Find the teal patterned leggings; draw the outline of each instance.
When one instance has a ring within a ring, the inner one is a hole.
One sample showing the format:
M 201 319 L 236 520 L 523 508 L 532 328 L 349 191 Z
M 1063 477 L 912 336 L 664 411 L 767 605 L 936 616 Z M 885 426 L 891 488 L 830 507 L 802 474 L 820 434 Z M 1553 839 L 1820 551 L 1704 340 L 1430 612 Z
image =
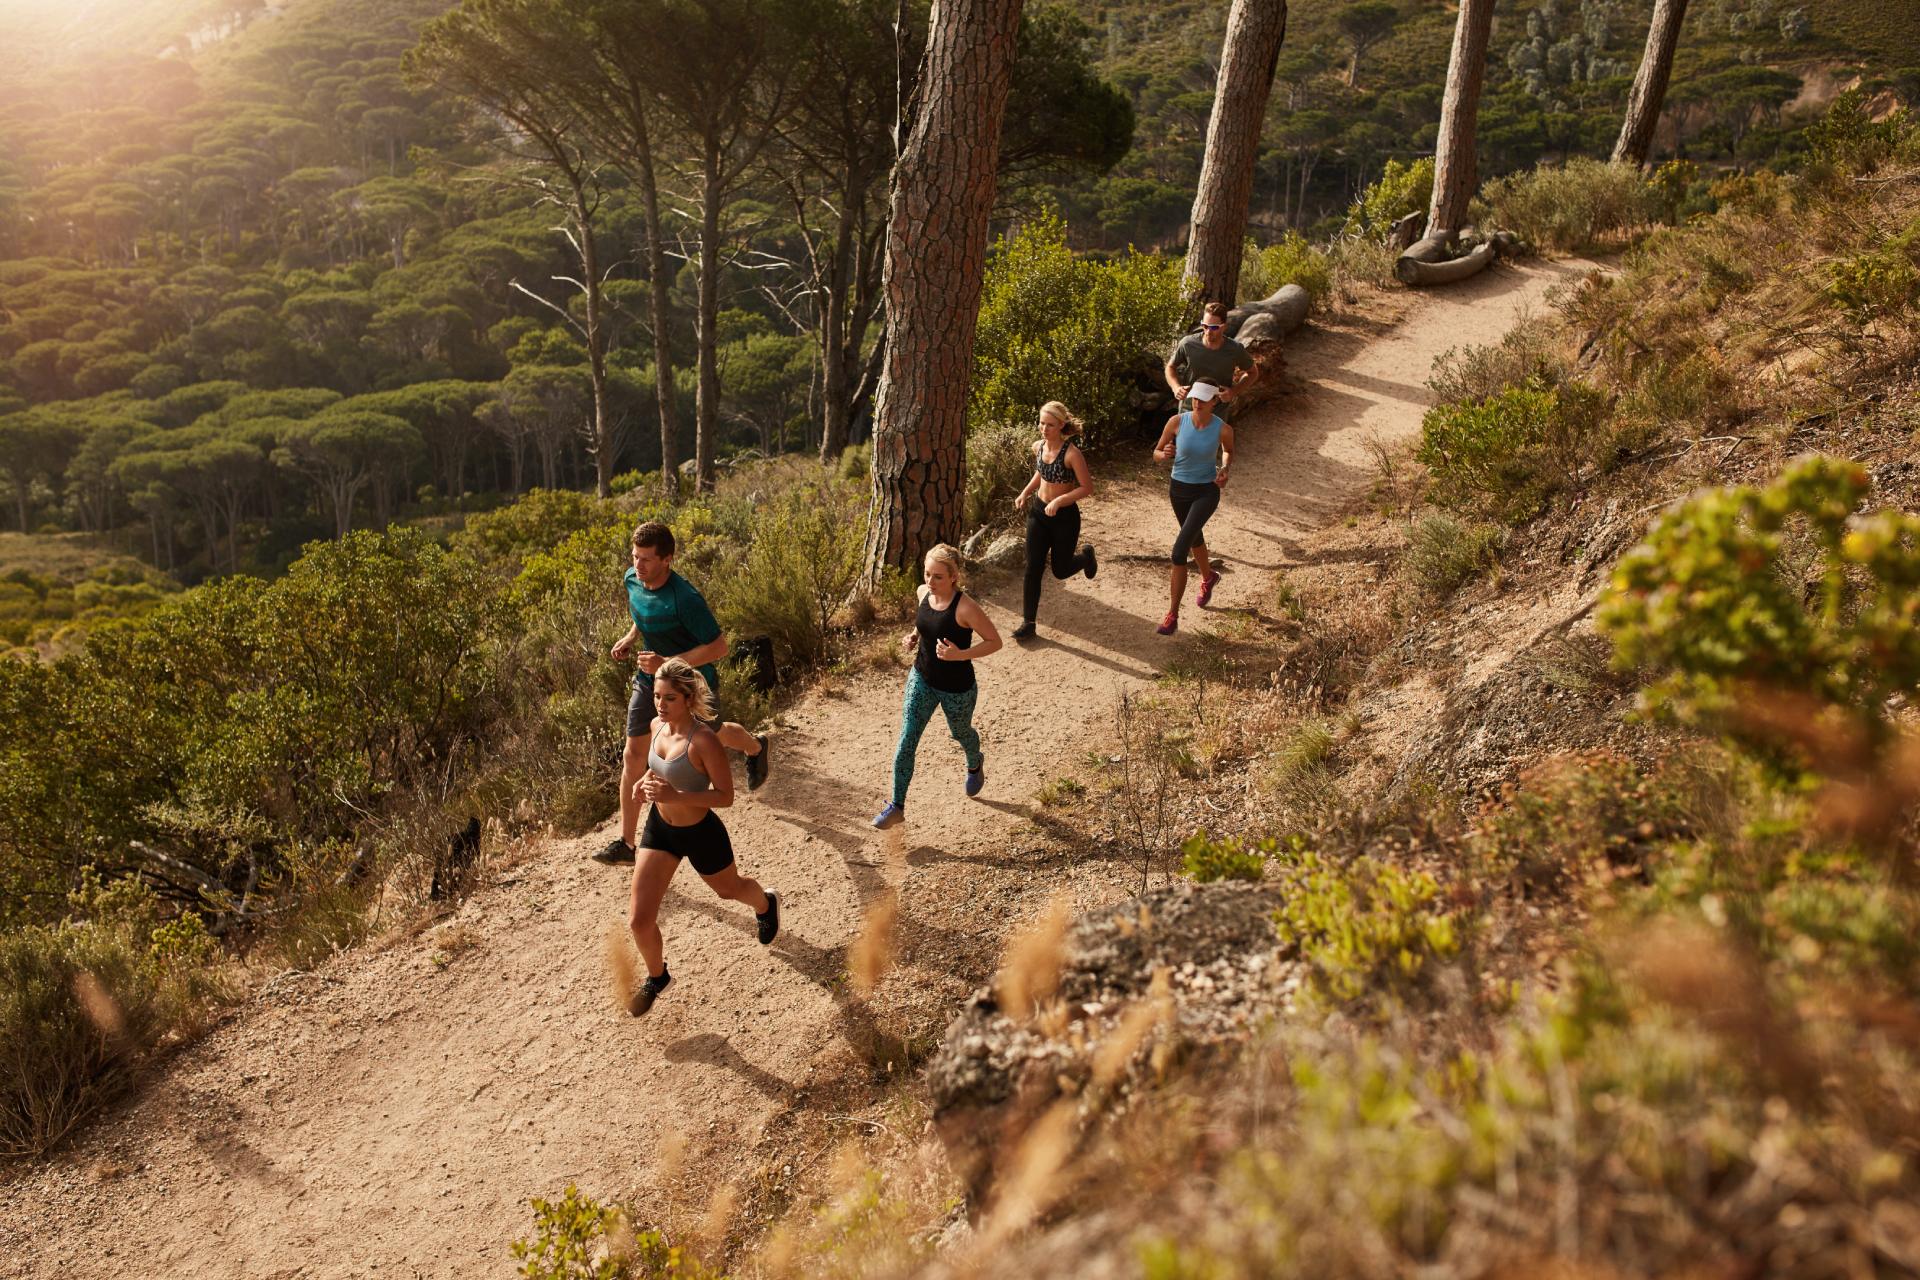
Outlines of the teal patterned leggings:
M 942 692 L 928 684 L 917 669 L 909 669 L 903 703 L 902 726 L 893 762 L 893 803 L 903 806 L 914 771 L 918 743 L 937 706 L 945 715 L 951 735 L 964 748 L 968 771 L 980 769 L 983 761 L 979 735 L 971 723 L 978 695 L 977 685 L 962 692 Z

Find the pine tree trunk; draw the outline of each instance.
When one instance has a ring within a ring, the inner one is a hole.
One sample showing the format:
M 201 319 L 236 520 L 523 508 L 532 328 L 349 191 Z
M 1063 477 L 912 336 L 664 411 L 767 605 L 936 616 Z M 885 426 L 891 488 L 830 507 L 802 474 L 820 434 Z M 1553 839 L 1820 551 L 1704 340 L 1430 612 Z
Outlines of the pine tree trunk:
M 706 149 L 705 180 L 701 205 L 701 233 L 696 326 L 697 362 L 695 457 L 696 484 L 699 492 L 711 492 L 715 487 L 715 437 L 718 419 L 719 381 L 717 367 L 718 278 L 720 263 L 720 203 L 723 196 L 719 173 L 721 159 L 716 141 L 709 139 Z
M 1478 104 L 1483 82 L 1495 0 L 1460 0 L 1438 134 L 1435 178 L 1429 217 L 1428 236 L 1444 236 L 1451 242 L 1465 223 L 1469 201 L 1477 187 L 1476 130 Z
M 1191 215 L 1191 235 L 1183 282 L 1193 313 L 1206 301 L 1235 302 L 1257 151 L 1287 19 L 1286 0 L 1234 0 L 1227 24 L 1213 110 L 1210 117 L 1202 167 Z
M 1646 46 L 1629 97 L 1622 128 L 1612 155 L 1612 163 L 1629 163 L 1639 168 L 1647 161 L 1671 72 L 1673 59 L 1685 15 L 1688 0 L 1655 0 Z
M 853 286 L 854 264 L 853 259 L 854 241 L 850 199 L 860 198 L 843 187 L 841 213 L 836 232 L 822 324 L 822 437 L 819 455 L 823 462 L 836 463 L 847 442 L 851 407 L 850 382 L 847 350 L 847 310 Z
M 872 470 L 874 484 L 865 561 L 869 581 L 890 567 L 913 568 L 933 544 L 958 539 L 964 514 L 964 467 L 970 375 L 1005 103 L 1008 91 L 1023 0 L 935 0 L 918 92 L 920 105 L 895 170 L 883 286 L 887 310 L 884 363 L 877 399 Z

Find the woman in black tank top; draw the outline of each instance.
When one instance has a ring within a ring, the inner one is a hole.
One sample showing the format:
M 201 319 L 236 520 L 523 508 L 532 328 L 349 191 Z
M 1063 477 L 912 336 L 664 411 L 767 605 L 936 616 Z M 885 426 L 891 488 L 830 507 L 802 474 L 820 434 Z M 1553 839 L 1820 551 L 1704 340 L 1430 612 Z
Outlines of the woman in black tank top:
M 1026 518 L 1026 569 L 1023 594 L 1023 620 L 1012 634 L 1016 641 L 1026 640 L 1036 633 L 1037 608 L 1046 565 L 1050 558 L 1054 577 L 1063 580 L 1082 571 L 1091 580 L 1097 572 L 1097 560 L 1092 543 L 1078 544 L 1081 524 L 1079 502 L 1093 493 L 1086 457 L 1075 441 L 1082 427 L 1061 402 L 1051 401 L 1042 407 L 1040 415 L 1042 434 L 1035 446 L 1035 473 L 1013 504 Z
M 998 650 L 1003 643 L 986 611 L 960 587 L 961 558 L 954 548 L 942 543 L 927 552 L 914 629 L 903 638 L 903 647 L 915 655 L 903 698 L 902 728 L 894 757 L 892 799 L 872 821 L 877 829 L 903 821 L 906 793 L 911 782 L 919 740 L 936 707 L 944 712 L 952 736 L 965 751 L 967 767 L 964 789 L 968 796 L 977 795 L 985 780 L 979 735 L 971 723 L 978 692 L 972 662 Z

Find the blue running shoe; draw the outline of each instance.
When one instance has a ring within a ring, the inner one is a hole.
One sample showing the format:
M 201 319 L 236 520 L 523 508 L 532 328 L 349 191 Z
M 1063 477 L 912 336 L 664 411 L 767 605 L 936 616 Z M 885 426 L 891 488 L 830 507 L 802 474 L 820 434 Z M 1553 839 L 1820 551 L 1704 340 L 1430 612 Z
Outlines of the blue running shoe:
M 984 784 L 984 764 L 981 768 L 968 771 L 966 775 L 965 788 L 965 794 L 969 797 L 977 796 Z
M 871 825 L 876 829 L 884 829 L 898 824 L 904 820 L 904 806 L 896 803 L 890 803 L 873 818 Z

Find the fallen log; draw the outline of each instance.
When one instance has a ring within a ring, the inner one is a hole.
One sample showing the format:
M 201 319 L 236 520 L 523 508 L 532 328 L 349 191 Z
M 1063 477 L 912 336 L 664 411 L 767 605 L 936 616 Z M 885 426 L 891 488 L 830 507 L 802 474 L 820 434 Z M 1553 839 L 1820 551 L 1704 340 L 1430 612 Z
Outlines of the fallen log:
M 1412 246 L 1395 261 L 1395 276 L 1406 285 L 1420 287 L 1451 283 L 1466 279 L 1484 269 L 1497 255 L 1493 242 L 1482 243 L 1458 258 L 1447 258 L 1446 240 L 1439 237 L 1426 237 Z
M 1242 332 L 1248 322 L 1258 317 L 1269 317 L 1273 324 L 1262 326 L 1263 336 L 1260 340 L 1276 340 L 1297 328 L 1304 322 L 1311 307 L 1311 296 L 1305 288 L 1297 284 L 1286 284 L 1266 298 L 1237 306 L 1228 313 L 1227 334 L 1245 343 L 1247 339 Z

